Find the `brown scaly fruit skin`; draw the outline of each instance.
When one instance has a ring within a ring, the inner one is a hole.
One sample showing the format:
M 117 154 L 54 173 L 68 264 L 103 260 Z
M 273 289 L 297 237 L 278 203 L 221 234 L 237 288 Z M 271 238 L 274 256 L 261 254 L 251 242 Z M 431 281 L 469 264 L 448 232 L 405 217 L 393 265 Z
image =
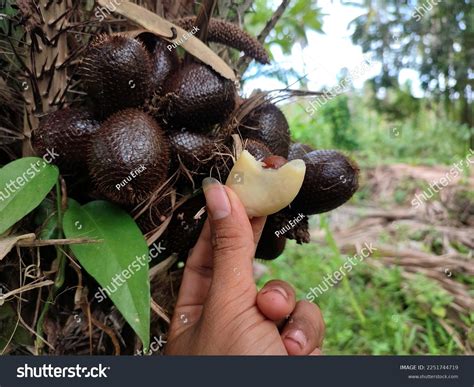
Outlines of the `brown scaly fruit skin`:
M 179 159 L 189 171 L 194 171 L 203 170 L 204 166 L 212 159 L 214 151 L 217 150 L 215 140 L 208 136 L 198 133 L 190 132 L 186 130 L 180 130 L 182 131 L 170 133 L 169 138 L 172 151 L 173 168 L 179 167 Z
M 164 83 L 172 73 L 178 69 L 179 65 L 179 59 L 177 55 L 176 50 L 171 50 L 171 51 L 167 49 L 167 42 L 160 39 L 157 42 L 152 54 L 152 85 L 153 90 L 156 94 L 161 95 L 163 90 Z
M 220 43 L 244 52 L 248 56 L 263 64 L 267 64 L 270 63 L 269 55 L 261 43 L 256 39 L 248 34 L 235 24 L 221 20 L 214 19 L 210 19 L 208 26 L 208 33 L 207 40 L 211 42 Z M 188 31 L 190 31 L 194 28 L 196 17 L 186 17 L 174 21 L 175 24 Z
M 301 159 L 307 154 L 315 150 L 310 146 L 306 144 L 298 143 L 291 143 L 288 156 L 288 160 Z
M 164 86 L 164 97 L 159 106 L 159 114 L 166 124 L 174 128 L 184 127 L 196 131 L 206 131 L 213 125 L 221 123 L 230 115 L 236 105 L 236 89 L 233 82 L 224 78 L 205 65 L 196 63 L 191 63 L 186 65 L 167 79 Z
M 100 123 L 93 118 L 91 113 L 85 110 L 74 108 L 66 108 L 49 114 L 42 119 L 38 128 L 32 134 L 32 145 L 34 149 L 39 156 L 45 155 L 48 150 L 53 150 L 59 154 L 52 163 L 58 165 L 63 172 L 77 172 L 86 169 L 86 159 L 87 151 L 90 145 L 91 138 L 99 129 Z
M 161 95 L 163 86 L 166 79 L 174 72 L 178 70 L 180 62 L 177 52 L 175 49 L 170 50 L 167 48 L 168 42 L 149 32 L 142 32 L 135 37 L 139 42 L 143 43 L 151 58 L 151 91 L 157 95 Z
M 262 232 L 262 234 L 256 249 L 255 258 L 266 260 L 273 260 L 279 257 L 283 252 L 285 248 L 286 242 L 286 238 L 283 236 L 276 236 L 275 231 L 279 229 L 275 219 L 274 215 L 270 215 L 267 219 L 266 223 Z
M 129 205 L 136 204 L 144 200 L 166 180 L 169 166 L 169 145 L 162 129 L 151 116 L 137 109 L 128 109 L 116 113 L 104 122 L 99 130 L 95 135 L 89 151 L 88 161 L 91 177 L 100 193 L 108 199 L 119 204 Z M 115 186 L 131 176 L 132 171 L 136 171 L 143 166 L 147 169 L 139 173 L 135 173 L 136 177 L 132 178 L 123 188 L 117 189 Z
M 172 154 L 171 169 L 172 173 L 181 169 L 183 172 L 177 183 L 177 187 L 180 192 L 191 183 L 189 173 L 196 184 L 199 184 L 205 176 L 212 176 L 222 181 L 227 177 L 231 167 L 230 158 L 225 155 L 221 154 L 225 148 L 220 140 L 200 133 L 196 133 L 185 130 L 177 132 L 171 132 L 169 136 Z M 183 166 L 187 171 L 186 173 L 182 170 Z
M 207 171 L 209 176 L 214 177 L 222 182 L 226 181 L 234 164 L 234 160 L 230 154 L 223 154 L 216 157 L 212 168 Z M 254 140 L 250 139 L 243 140 L 243 149 L 247 150 L 257 161 L 262 161 L 266 158 L 272 154 L 268 147 L 259 141 Z
M 254 110 L 243 122 L 239 129 L 241 135 L 245 138 L 250 138 L 260 141 L 266 145 L 273 154 L 287 158 L 290 144 L 290 133 L 288 123 L 283 113 L 274 104 L 267 103 Z
M 213 166 L 210 170 L 208 168 L 208 176 L 214 177 L 222 182 L 226 181 L 229 175 L 234 163 L 234 161 L 230 154 L 224 154 L 216 156 Z M 245 139 L 243 143 L 243 149 L 247 150 L 257 161 L 262 161 L 268 157 L 271 156 L 271 152 L 268 147 L 259 141 L 249 139 Z
M 292 211 L 302 213 L 308 215 L 326 212 L 338 207 L 350 199 L 358 188 L 358 178 L 359 168 L 355 163 L 339 152 L 332 150 L 317 150 L 304 155 L 302 158 L 306 165 L 306 172 L 302 187 L 294 201 L 290 205 Z
M 244 143 L 244 149 L 248 151 L 257 161 L 262 161 L 268 157 L 272 154 L 270 150 L 263 142 L 256 140 L 250 139 L 246 139 Z
M 168 256 L 175 252 L 182 261 L 187 258 L 190 249 L 193 248 L 197 241 L 207 216 L 205 212 L 197 219 L 194 218 L 198 213 L 206 204 L 205 198 L 203 194 L 199 195 L 192 197 L 174 211 L 172 219 L 167 229 L 166 234 L 162 241 L 162 245 L 165 249 L 165 256 Z
M 303 214 L 303 218 L 297 221 L 297 218 L 300 214 L 294 212 L 288 207 L 272 215 L 268 216 L 263 232 L 256 251 L 255 257 L 260 259 L 271 260 L 275 259 L 283 253 L 287 239 L 295 240 L 298 244 L 309 243 L 310 239 L 308 217 Z M 283 235 L 276 236 L 275 231 L 283 232 Z M 294 226 L 290 226 L 290 221 L 293 221 Z
M 96 114 L 102 119 L 122 109 L 141 106 L 149 96 L 151 92 L 152 65 L 149 53 L 141 42 L 132 38 L 120 35 L 110 35 L 102 34 L 95 38 L 88 49 L 81 64 L 80 70 L 86 91 L 92 100 Z

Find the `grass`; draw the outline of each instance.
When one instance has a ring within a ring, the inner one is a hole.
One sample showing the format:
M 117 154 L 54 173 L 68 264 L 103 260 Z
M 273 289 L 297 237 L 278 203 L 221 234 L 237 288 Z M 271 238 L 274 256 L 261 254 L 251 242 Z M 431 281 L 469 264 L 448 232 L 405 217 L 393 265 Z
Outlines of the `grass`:
M 411 281 L 402 278 L 399 268 L 386 268 L 374 270 L 365 260 L 355 266 L 340 282 L 321 295 L 316 300 L 323 313 L 326 324 L 326 335 L 324 347 L 324 354 L 369 354 L 380 355 L 436 354 L 451 355 L 464 353 L 438 321 L 446 315 L 446 307 L 452 298 L 432 281 L 421 276 Z M 304 299 L 312 286 L 316 287 L 323 281 L 323 277 L 336 271 L 346 259 L 334 245 L 317 246 L 313 244 L 299 245 L 290 240 L 282 257 L 277 260 L 267 263 L 270 272 L 260 279 L 259 287 L 272 278 L 277 278 L 290 282 L 295 288 L 298 299 Z M 329 232 L 327 240 L 333 239 Z
M 311 116 L 305 110 L 309 105 L 309 100 L 292 103 L 282 107 L 288 119 L 294 141 L 307 143 L 318 149 L 341 149 L 353 154 L 362 167 L 404 162 L 409 164 L 430 165 L 449 165 L 464 158 L 468 153 L 469 149 L 468 145 L 471 129 L 448 119 L 437 106 L 432 104 L 420 108 L 407 117 L 394 119 L 369 107 L 363 96 L 353 94 L 349 97 L 344 95 L 337 97 L 321 107 Z M 354 144 L 350 148 L 345 145 Z M 345 103 L 348 109 L 343 109 Z
M 447 306 L 453 298 L 432 280 L 420 275 L 410 280 L 404 279 L 398 266 L 374 268 L 368 259 L 359 263 L 339 282 L 316 299 L 323 313 L 326 324 L 326 336 L 324 350 L 325 354 L 372 354 L 376 355 L 441 354 L 446 355 L 463 354 L 463 350 L 440 323 L 446 318 Z M 345 101 L 330 101 L 338 107 L 324 106 L 312 116 L 305 111 L 306 102 L 284 106 L 294 140 L 309 144 L 318 149 L 341 149 L 352 155 L 363 168 L 399 162 L 422 165 L 449 165 L 467 156 L 470 129 L 448 120 L 434 105 L 416 107 L 411 116 L 395 121 L 367 106 L 362 96 L 353 95 L 346 99 L 349 109 L 340 108 Z M 259 286 L 274 278 L 285 280 L 294 286 L 299 299 L 304 299 L 310 290 L 322 283 L 324 277 L 341 267 L 347 258 L 341 254 L 330 232 L 326 215 L 321 215 L 313 220 L 326 232 L 325 245 L 298 245 L 290 240 L 281 258 L 266 263 L 270 272 L 260 279 Z M 398 187 L 393 196 L 378 204 L 387 209 L 405 204 L 415 188 L 424 188 L 424 184 L 418 181 L 406 180 Z M 398 229 L 397 234 L 381 233 L 378 241 L 387 244 L 404 243 L 419 240 L 421 244 L 424 236 L 413 234 L 413 230 Z M 363 185 L 352 201 L 354 205 L 371 202 L 370 187 Z M 470 316 L 460 316 L 466 325 L 472 327 L 474 316 L 473 312 Z M 425 245 L 426 251 L 436 252 L 436 238 L 432 238 L 434 245 Z M 468 341 L 474 341 L 474 332 Z M 436 228 L 431 231 L 435 237 Z

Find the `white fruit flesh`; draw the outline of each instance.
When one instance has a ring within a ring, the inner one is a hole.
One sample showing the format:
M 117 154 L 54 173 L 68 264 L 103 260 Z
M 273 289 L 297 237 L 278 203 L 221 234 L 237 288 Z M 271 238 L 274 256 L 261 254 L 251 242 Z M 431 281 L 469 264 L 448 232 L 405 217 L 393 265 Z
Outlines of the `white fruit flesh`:
M 249 217 L 256 217 L 270 215 L 279 211 L 291 203 L 298 193 L 302 185 L 304 179 L 306 168 L 304 161 L 299 159 L 293 160 L 285 164 L 278 169 L 267 169 L 263 167 L 263 163 L 256 160 L 248 151 L 244 150 L 240 155 L 232 169 L 226 183 L 237 195 L 243 204 Z

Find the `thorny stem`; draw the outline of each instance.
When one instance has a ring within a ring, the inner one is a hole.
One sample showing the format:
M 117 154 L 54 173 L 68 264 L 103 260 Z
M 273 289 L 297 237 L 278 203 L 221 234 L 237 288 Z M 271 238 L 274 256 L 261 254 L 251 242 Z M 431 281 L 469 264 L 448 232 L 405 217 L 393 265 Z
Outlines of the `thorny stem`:
M 40 38 L 36 28 L 29 33 L 26 40 L 29 49 L 25 61 L 27 81 L 23 83 L 23 93 L 25 101 L 22 153 L 24 157 L 34 154 L 30 141 L 32 131 L 37 128 L 39 121 L 39 115 L 50 112 L 63 102 L 64 95 L 68 86 L 67 68 L 63 65 L 68 56 L 67 35 L 71 5 L 70 0 L 59 1 L 44 1 L 38 2 L 38 6 L 33 11 L 38 13 L 40 22 L 37 27 L 41 31 L 44 38 Z

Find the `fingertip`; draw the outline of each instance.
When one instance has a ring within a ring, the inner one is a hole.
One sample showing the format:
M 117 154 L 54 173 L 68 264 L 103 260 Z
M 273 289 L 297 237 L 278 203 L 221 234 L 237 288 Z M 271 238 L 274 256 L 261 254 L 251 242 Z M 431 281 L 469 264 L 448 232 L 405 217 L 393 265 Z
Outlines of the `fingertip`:
M 309 356 L 322 356 L 323 354 L 322 350 L 320 348 L 316 348 L 314 351 L 309 354 Z
M 230 215 L 232 211 L 231 203 L 226 189 L 217 179 L 210 177 L 203 179 L 202 184 L 203 190 L 206 200 L 206 204 L 209 215 L 212 220 L 218 220 L 223 219 Z
M 273 280 L 267 283 L 257 295 L 257 305 L 262 314 L 267 318 L 273 321 L 282 320 L 291 314 L 295 307 L 296 301 L 296 296 L 292 287 L 283 281 Z
M 283 338 L 284 343 L 288 354 L 294 356 L 307 355 L 308 339 L 302 330 L 294 329 L 286 332 Z
M 317 306 L 312 303 L 305 301 L 299 301 L 296 306 L 290 318 L 283 329 L 281 336 L 289 355 L 308 355 L 313 353 L 317 349 L 322 347 L 324 337 L 325 327 L 323 318 L 321 312 Z

